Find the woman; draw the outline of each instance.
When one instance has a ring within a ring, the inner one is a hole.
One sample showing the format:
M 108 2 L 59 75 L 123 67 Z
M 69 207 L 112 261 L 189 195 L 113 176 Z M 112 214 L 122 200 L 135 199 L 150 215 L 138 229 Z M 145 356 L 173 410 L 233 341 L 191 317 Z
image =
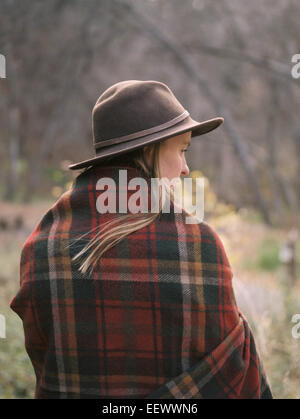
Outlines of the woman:
M 93 110 L 93 138 L 96 155 L 91 159 L 72 165 L 71 169 L 85 169 L 75 180 L 72 189 L 64 194 L 45 215 L 25 244 L 21 259 L 21 287 L 10 306 L 23 320 L 26 348 L 35 370 L 37 381 L 35 398 L 273 398 L 248 322 L 237 307 L 232 287 L 232 272 L 222 243 L 216 232 L 205 222 L 186 223 L 187 211 L 179 211 L 174 199 L 174 189 L 167 180 L 188 175 L 189 171 L 184 154 L 192 139 L 216 128 L 224 121 L 221 117 L 198 123 L 192 119 L 167 86 L 162 82 L 130 80 L 111 85 L 99 98 Z M 152 179 L 164 179 L 162 186 L 152 195 Z M 149 205 L 138 211 L 132 209 L 141 207 L 141 201 Z M 153 200 L 157 211 L 148 211 Z M 169 210 L 164 211 L 167 199 L 169 195 Z

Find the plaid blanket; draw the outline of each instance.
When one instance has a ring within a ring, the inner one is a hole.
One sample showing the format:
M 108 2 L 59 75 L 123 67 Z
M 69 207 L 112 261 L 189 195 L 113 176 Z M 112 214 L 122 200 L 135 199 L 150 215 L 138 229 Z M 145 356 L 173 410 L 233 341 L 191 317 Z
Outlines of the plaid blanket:
M 42 218 L 24 245 L 21 256 L 20 271 L 20 288 L 9 305 L 23 321 L 26 349 L 36 373 L 35 398 L 220 398 L 273 398 L 248 322 L 237 307 L 232 285 L 232 273 L 222 242 L 214 229 L 205 222 L 187 225 L 185 212 L 177 213 L 172 205 L 170 213 L 163 213 L 149 225 L 131 234 L 105 253 L 91 276 L 81 274 L 72 259 L 95 233 L 97 227 L 116 215 L 99 213 L 96 209 L 96 201 L 101 191 L 96 191 L 96 183 L 100 177 L 111 177 L 118 185 L 119 167 L 96 167 L 76 177 L 74 188 L 64 193 Z M 137 169 L 126 167 L 128 180 L 140 175 Z M 83 239 L 77 239 L 89 231 L 93 231 Z

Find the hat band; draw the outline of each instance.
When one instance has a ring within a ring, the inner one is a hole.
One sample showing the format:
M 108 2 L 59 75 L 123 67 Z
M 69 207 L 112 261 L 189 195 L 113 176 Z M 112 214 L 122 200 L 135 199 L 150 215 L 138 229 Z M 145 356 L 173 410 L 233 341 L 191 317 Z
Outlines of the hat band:
M 169 121 L 163 124 L 158 125 L 145 130 L 143 130 L 124 136 L 117 138 L 110 139 L 97 142 L 93 143 L 96 150 L 106 146 L 118 144 L 148 135 L 162 130 L 170 127 L 180 122 L 188 116 L 190 115 L 188 111 L 186 109 L 183 113 Z

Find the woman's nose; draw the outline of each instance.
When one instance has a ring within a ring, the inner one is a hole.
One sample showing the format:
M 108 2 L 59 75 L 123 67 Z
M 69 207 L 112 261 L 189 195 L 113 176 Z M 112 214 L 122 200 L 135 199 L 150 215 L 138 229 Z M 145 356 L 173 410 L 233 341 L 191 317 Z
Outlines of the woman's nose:
M 185 163 L 183 167 L 182 168 L 181 175 L 183 176 L 187 176 L 189 173 L 189 169 L 186 163 Z

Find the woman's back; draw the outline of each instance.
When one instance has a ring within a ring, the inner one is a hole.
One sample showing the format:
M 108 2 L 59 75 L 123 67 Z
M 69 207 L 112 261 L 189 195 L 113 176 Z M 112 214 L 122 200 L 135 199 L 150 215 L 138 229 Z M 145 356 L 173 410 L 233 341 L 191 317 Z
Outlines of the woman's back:
M 26 348 L 33 364 L 37 378 L 36 398 L 192 398 L 213 397 L 217 398 L 272 397 L 247 321 L 237 308 L 232 287 L 232 272 L 222 244 L 217 234 L 207 223 L 187 224 L 185 212 L 175 213 L 172 203 L 170 213 L 163 213 L 150 224 L 132 233 L 104 253 L 91 276 L 81 273 L 73 259 L 95 233 L 82 237 L 87 231 L 96 231 L 98 226 L 112 219 L 118 214 L 100 214 L 97 210 L 97 199 L 100 193 L 95 186 L 100 178 L 109 177 L 115 180 L 118 191 L 119 168 L 99 166 L 82 174 L 77 179 L 74 188 L 63 195 L 47 213 L 24 245 L 21 262 L 21 287 L 10 306 L 23 319 Z M 127 167 L 128 181 L 141 174 L 136 169 Z

